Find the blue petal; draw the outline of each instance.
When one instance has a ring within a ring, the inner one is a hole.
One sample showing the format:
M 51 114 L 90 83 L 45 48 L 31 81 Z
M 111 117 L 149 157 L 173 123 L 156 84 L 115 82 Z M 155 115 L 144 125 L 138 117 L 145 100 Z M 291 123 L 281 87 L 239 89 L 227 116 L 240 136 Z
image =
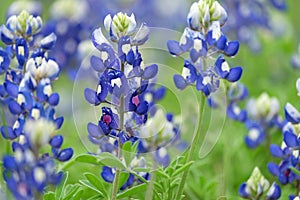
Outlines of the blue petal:
M 57 129 L 60 129 L 64 121 L 64 117 L 59 117 L 55 119 L 55 121 Z
M 170 54 L 175 55 L 176 55 L 176 56 L 181 54 L 183 52 L 180 46 L 179 42 L 178 42 L 174 40 L 168 40 L 167 43 L 167 47 L 170 53 Z
M 90 63 L 94 70 L 99 72 L 103 72 L 106 68 L 102 60 L 98 57 L 93 55 L 92 57 L 91 55 L 90 62 Z
M 243 71 L 241 67 L 234 67 L 236 68 L 231 68 L 229 73 L 226 78 L 229 82 L 234 82 L 238 81 L 241 77 Z
M 297 138 L 297 136 L 293 133 L 289 131 L 285 131 L 284 134 L 284 141 L 288 147 L 297 147 L 299 146 Z
M 136 113 L 140 115 L 142 115 L 146 114 L 146 113 L 148 110 L 148 102 L 144 101 L 142 101 L 142 103 L 141 101 L 137 107 L 136 112 Z
M 2 126 L 1 129 L 1 133 L 3 137 L 3 138 L 8 139 L 15 139 L 17 136 L 14 132 L 12 128 L 8 126 Z
M 174 80 L 174 82 L 177 88 L 181 90 L 184 90 L 182 89 L 186 88 L 187 84 L 186 81 L 181 75 L 175 74 L 173 78 Z
M 103 166 L 101 174 L 102 178 L 107 182 L 112 183 L 114 180 L 115 175 L 112 171 L 112 168 L 105 166 Z
M 60 161 L 64 162 L 70 160 L 73 155 L 73 149 L 71 148 L 68 148 L 64 149 L 58 154 L 57 159 Z
M 27 43 L 25 39 L 21 38 L 22 39 L 17 39 L 16 44 L 16 55 L 18 62 L 20 66 L 23 66 L 27 59 L 29 55 L 29 49 Z
M 283 11 L 287 9 L 287 7 L 286 0 L 270 0 L 273 6 L 278 9 Z
M 88 124 L 87 128 L 90 135 L 95 138 L 100 138 L 104 134 L 101 128 L 98 126 L 92 123 L 88 123 Z
M 5 25 L 2 25 L 0 28 L 0 33 L 1 33 L 0 37 L 3 43 L 7 44 L 8 45 L 12 44 L 14 40 L 14 36 L 10 31 Z
M 159 88 L 155 91 L 154 96 L 155 100 L 157 100 L 157 101 L 162 99 L 165 95 L 166 91 L 166 88 L 162 86 L 162 87 Z
M 224 51 L 224 53 L 228 56 L 232 56 L 236 55 L 239 49 L 239 42 L 237 41 L 232 41 L 228 43 Z
M 57 106 L 59 102 L 59 94 L 57 93 L 52 93 L 48 100 L 48 103 L 52 106 Z
M 218 49 L 223 51 L 225 49 L 227 41 L 227 39 L 225 35 L 221 35 L 219 39 L 218 40 L 216 45 Z
M 158 71 L 158 66 L 155 64 L 153 64 L 145 68 L 144 72 L 142 77 L 145 79 L 150 79 L 154 77 L 154 75 L 155 77 Z
M 95 91 L 89 88 L 86 88 L 84 91 L 84 95 L 86 100 L 91 104 L 96 105 L 98 105 L 100 102 Z
M 56 135 L 50 139 L 49 143 L 52 147 L 56 148 L 60 148 L 63 142 L 63 136 L 61 135 Z
M 278 176 L 280 174 L 280 170 L 278 166 L 279 165 L 274 164 L 276 163 L 271 162 L 269 163 L 268 163 L 267 167 L 270 173 L 274 175 L 274 176 Z
M 289 103 L 287 103 L 284 109 L 285 111 L 285 116 L 287 120 L 293 124 L 297 124 L 300 123 L 300 114 L 298 110 L 293 106 Z
M 53 33 L 51 33 L 51 34 L 43 38 L 40 43 L 41 43 L 41 48 L 48 50 L 53 48 L 56 42 L 57 38 L 55 34 Z
M 18 167 L 14 157 L 12 156 L 5 155 L 3 158 L 3 165 L 6 169 L 11 170 L 17 170 L 17 166 Z
M 271 143 L 270 150 L 271 153 L 274 157 L 281 158 L 285 155 L 284 154 L 282 150 L 278 145 L 272 144 Z
M 12 100 L 11 100 L 8 105 L 9 109 L 12 114 L 20 114 L 22 111 L 21 107 L 16 101 Z
M 248 198 L 250 194 L 248 193 L 247 193 L 246 189 L 247 185 L 248 184 L 244 183 L 239 187 L 239 191 L 238 191 L 240 196 L 244 198 Z
M 7 80 L 4 84 L 4 86 L 6 90 L 7 93 L 11 96 L 15 98 L 18 96 L 18 92 L 19 88 L 17 85 L 12 83 L 8 81 Z

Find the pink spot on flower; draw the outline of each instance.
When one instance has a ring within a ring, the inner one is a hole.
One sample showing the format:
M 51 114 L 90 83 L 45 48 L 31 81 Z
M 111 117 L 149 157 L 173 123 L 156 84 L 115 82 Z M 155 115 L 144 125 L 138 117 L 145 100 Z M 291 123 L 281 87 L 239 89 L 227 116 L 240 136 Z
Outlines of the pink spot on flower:
M 132 99 L 132 103 L 137 106 L 140 102 L 138 96 L 134 96 Z
M 110 115 L 104 115 L 103 118 L 104 124 L 105 122 L 107 126 L 108 125 L 110 124 L 112 120 Z
M 285 172 L 285 176 L 288 177 L 290 173 L 290 169 L 287 169 Z
M 22 183 L 21 182 L 18 186 L 18 191 L 21 196 L 26 196 L 27 194 L 27 188 L 26 184 Z

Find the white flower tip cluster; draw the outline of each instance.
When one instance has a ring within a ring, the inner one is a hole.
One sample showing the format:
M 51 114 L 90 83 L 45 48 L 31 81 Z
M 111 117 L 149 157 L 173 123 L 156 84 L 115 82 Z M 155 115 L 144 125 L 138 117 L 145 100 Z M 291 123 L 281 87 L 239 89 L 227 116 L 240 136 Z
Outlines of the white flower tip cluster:
M 247 190 L 251 193 L 253 192 L 257 194 L 261 194 L 269 189 L 270 185 L 269 181 L 263 176 L 258 167 L 255 167 L 250 177 L 247 181 Z
M 112 17 L 110 14 L 105 17 L 104 21 L 104 25 L 106 29 L 108 32 L 112 32 L 113 35 L 118 35 L 116 36 L 120 37 L 127 35 L 130 35 L 134 33 L 136 28 L 136 24 L 135 17 L 133 13 L 129 16 L 125 13 L 120 12 L 118 13 Z
M 36 144 L 40 146 L 46 145 L 48 143 L 51 136 L 56 129 L 56 125 L 52 122 L 42 118 L 40 118 L 36 120 L 28 120 L 25 125 L 24 130 L 27 135 L 28 133 L 29 138 L 33 144 Z
M 278 114 L 280 110 L 279 102 L 277 98 L 273 97 L 272 98 L 266 93 L 262 93 L 256 100 L 251 98 L 247 104 L 247 110 L 250 116 L 254 118 L 266 118 L 267 121 L 270 120 Z
M 227 19 L 227 13 L 225 10 L 217 1 L 213 0 L 199 0 L 198 2 L 194 2 L 192 5 L 188 14 L 187 21 L 190 27 L 195 30 L 199 30 L 204 27 L 204 28 L 208 28 L 212 22 L 218 21 L 222 27 L 222 25 L 224 25 Z
M 53 60 L 49 59 L 48 62 L 45 58 L 37 57 L 35 58 L 30 58 L 27 63 L 26 66 L 26 72 L 27 72 L 33 77 L 37 80 L 39 80 L 43 78 L 50 78 L 50 79 L 56 76 L 59 72 L 59 67 L 57 63 Z
M 24 34 L 22 33 L 27 33 L 29 32 L 27 31 L 31 29 L 31 34 L 33 34 L 37 33 L 41 30 L 43 23 L 41 17 L 39 16 L 34 17 L 34 16 L 29 14 L 26 10 L 23 10 L 18 16 L 14 15 L 10 16 L 8 19 L 6 24 L 10 31 L 11 31 L 17 34 L 17 33 Z
M 175 134 L 174 129 L 174 124 L 166 119 L 166 113 L 161 109 L 157 109 L 155 116 L 148 120 L 147 121 L 145 125 L 144 125 L 140 128 L 141 136 L 142 137 L 149 141 L 151 141 L 157 143 L 161 143 L 161 142 L 169 140 L 174 137 Z

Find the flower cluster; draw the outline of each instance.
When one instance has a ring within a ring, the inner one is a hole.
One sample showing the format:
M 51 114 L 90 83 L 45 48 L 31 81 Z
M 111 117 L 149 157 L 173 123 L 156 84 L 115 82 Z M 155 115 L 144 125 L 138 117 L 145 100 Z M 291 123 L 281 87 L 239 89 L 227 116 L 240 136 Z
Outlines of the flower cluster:
M 221 28 L 225 23 L 227 19 L 227 14 L 225 10 L 217 1 L 205 0 L 199 0 L 198 2 L 194 2 L 191 7 L 187 19 L 188 26 L 185 30 L 179 42 L 170 39 L 167 44 L 170 53 L 175 56 L 178 56 L 188 51 L 190 59 L 186 59 L 184 62 L 184 66 L 181 75 L 174 75 L 174 81 L 177 88 L 182 90 L 189 85 L 195 86 L 198 91 L 202 91 L 207 96 L 216 91 L 220 85 L 220 80 L 224 79 L 230 82 L 235 82 L 239 80 L 242 74 L 242 69 L 240 66 L 231 68 L 223 56 L 232 57 L 237 54 L 239 47 L 239 41 L 227 41 L 226 35 L 222 32 Z
M 247 181 L 240 186 L 239 191 L 239 195 L 244 198 L 247 199 L 255 199 L 260 200 L 258 199 L 274 200 L 279 199 L 281 195 L 281 189 L 274 181 L 271 186 L 269 182 L 261 173 L 260 170 L 256 167 L 255 167 L 251 175 Z
M 287 184 L 295 182 L 300 180 L 300 178 L 297 174 L 292 171 L 292 168 L 299 170 L 299 145 L 300 147 L 299 140 L 299 131 L 300 115 L 299 111 L 288 102 L 285 107 L 285 115 L 287 121 L 282 130 L 283 134 L 283 141 L 281 147 L 273 143 L 270 147 L 270 151 L 273 156 L 282 160 L 278 165 L 272 162 L 269 163 L 268 166 L 269 171 L 275 176 L 277 176 L 279 181 L 283 184 Z
M 271 134 L 270 132 L 274 129 L 280 130 L 282 127 L 282 121 L 279 115 L 279 104 L 278 100 L 274 97 L 269 97 L 268 93 L 263 93 L 256 99 L 252 98 L 248 99 L 245 109 L 240 108 L 238 102 L 244 99 L 246 96 L 242 95 L 237 102 L 231 100 L 227 109 L 227 113 L 228 117 L 234 120 L 240 121 L 240 122 L 244 123 L 248 131 L 248 135 L 245 137 L 245 141 L 248 147 L 254 148 L 260 145 L 267 137 L 268 141 Z M 243 90 L 239 94 L 247 94 L 246 89 L 243 85 L 239 85 L 239 90 Z M 233 88 L 229 89 L 229 94 L 232 89 Z
M 120 12 L 115 15 L 107 15 L 104 20 L 104 24 L 105 28 L 109 34 L 109 40 L 105 39 L 100 27 L 93 32 L 92 40 L 93 44 L 100 52 L 100 57 L 93 55 L 90 59 L 91 67 L 97 72 L 99 79 L 96 89 L 86 88 L 84 92 L 85 98 L 90 104 L 101 107 L 102 113 L 100 118 L 98 124 L 88 123 L 89 140 L 100 147 L 100 152 L 108 152 L 118 157 L 122 157 L 118 151 L 122 147 L 125 142 L 129 141 L 133 144 L 137 144 L 137 154 L 134 159 L 128 167 L 139 166 L 145 167 L 145 161 L 141 155 L 143 153 L 153 153 L 158 163 L 165 166 L 169 164 L 169 156 L 164 146 L 169 142 L 175 142 L 174 137 L 179 134 L 178 128 L 173 123 L 171 115 L 167 115 L 156 108 L 155 104 L 158 100 L 162 99 L 165 93 L 165 87 L 155 87 L 154 79 L 158 71 L 158 66 L 155 64 L 145 65 L 141 54 L 139 50 L 139 46 L 144 44 L 147 40 L 149 36 L 149 29 L 143 24 L 140 28 L 136 28 L 135 16 L 125 14 Z M 115 178 L 116 169 L 104 165 L 101 175 L 106 182 L 113 182 Z M 131 186 L 134 182 L 135 178 L 131 173 L 128 179 L 121 189 Z M 141 172 L 140 176 L 148 179 L 150 174 Z M 110 42 L 116 43 L 117 49 L 115 50 L 113 46 Z M 156 126 L 158 122 L 160 126 Z
M 0 127 L 3 138 L 10 140 L 14 140 L 12 147 L 14 152 L 14 156 L 9 156 L 4 157 L 4 165 L 7 173 L 3 174 L 9 186 L 9 188 L 17 199 L 31 199 L 37 191 L 41 193 L 48 183 L 58 184 L 61 176 L 56 177 L 53 158 L 59 161 L 68 161 L 72 156 L 74 151 L 70 148 L 62 149 L 63 137 L 60 135 L 54 135 L 55 130 L 59 129 L 62 125 L 63 121 L 63 117 L 56 117 L 55 112 L 55 107 L 59 102 L 59 94 L 52 91 L 52 82 L 58 78 L 59 68 L 55 60 L 48 57 L 48 52 L 54 46 L 56 39 L 56 35 L 52 33 L 42 39 L 37 39 L 36 35 L 42 30 L 42 19 L 38 16 L 34 17 L 24 10 L 18 16 L 14 15 L 8 18 L 6 24 L 1 26 L 0 34 L 2 42 L 7 45 L 5 49 L 0 49 L 1 73 L 5 75 L 3 84 L 0 85 L 1 90 L 0 99 L 2 103 L 3 109 L 8 109 L 6 123 Z M 47 144 L 52 148 L 52 157 L 48 154 L 41 154 L 39 150 Z
M 277 1 L 273 0 L 254 0 L 250 1 L 246 0 L 220 0 L 223 2 L 226 9 L 231 11 L 228 16 L 229 20 L 228 26 L 225 28 L 225 32 L 233 35 L 239 39 L 242 42 L 249 46 L 253 51 L 257 51 L 261 48 L 258 36 L 257 30 L 258 28 L 272 31 L 276 31 L 276 27 L 272 24 L 277 22 L 272 22 L 271 13 L 271 9 L 275 9 L 279 11 L 284 11 L 287 9 L 287 5 L 286 0 Z

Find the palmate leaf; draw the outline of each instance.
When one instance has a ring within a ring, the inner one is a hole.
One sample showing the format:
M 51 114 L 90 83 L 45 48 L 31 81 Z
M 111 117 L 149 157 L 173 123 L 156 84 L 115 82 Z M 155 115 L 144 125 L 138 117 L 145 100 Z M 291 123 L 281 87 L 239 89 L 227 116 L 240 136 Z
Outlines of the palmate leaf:
M 93 164 L 106 166 L 113 167 L 119 169 L 126 169 L 126 167 L 123 162 L 122 162 L 115 156 L 110 153 L 106 152 L 104 152 L 98 155 L 84 154 L 82 154 L 80 155 L 75 158 L 75 161 L 84 163 L 88 163 Z
M 82 155 L 78 155 L 75 159 L 76 162 L 88 163 L 95 164 L 99 164 L 98 160 L 97 162 L 97 157 L 95 155 L 87 154 L 80 154 Z
M 128 189 L 124 192 L 118 194 L 117 197 L 119 199 L 121 199 L 127 197 L 134 197 L 142 195 L 146 194 L 145 193 L 147 188 L 147 184 L 143 183 L 145 184 L 142 184 L 134 186 L 133 187 Z
M 94 174 L 90 173 L 85 173 L 84 175 L 87 179 L 88 184 L 85 182 L 80 182 L 84 184 L 91 189 L 97 192 L 102 196 L 108 199 L 108 192 L 104 185 L 104 182 L 96 176 Z
M 73 196 L 75 196 L 81 189 L 82 191 L 81 185 L 79 184 L 68 184 L 70 185 L 66 185 L 64 192 L 63 200 L 68 200 L 73 198 Z
M 97 157 L 97 158 L 99 162 L 100 163 L 105 166 L 113 167 L 119 169 L 126 169 L 126 167 L 123 163 L 122 161 L 121 161 L 115 156 L 110 153 L 106 152 L 104 152 L 100 154 Z

